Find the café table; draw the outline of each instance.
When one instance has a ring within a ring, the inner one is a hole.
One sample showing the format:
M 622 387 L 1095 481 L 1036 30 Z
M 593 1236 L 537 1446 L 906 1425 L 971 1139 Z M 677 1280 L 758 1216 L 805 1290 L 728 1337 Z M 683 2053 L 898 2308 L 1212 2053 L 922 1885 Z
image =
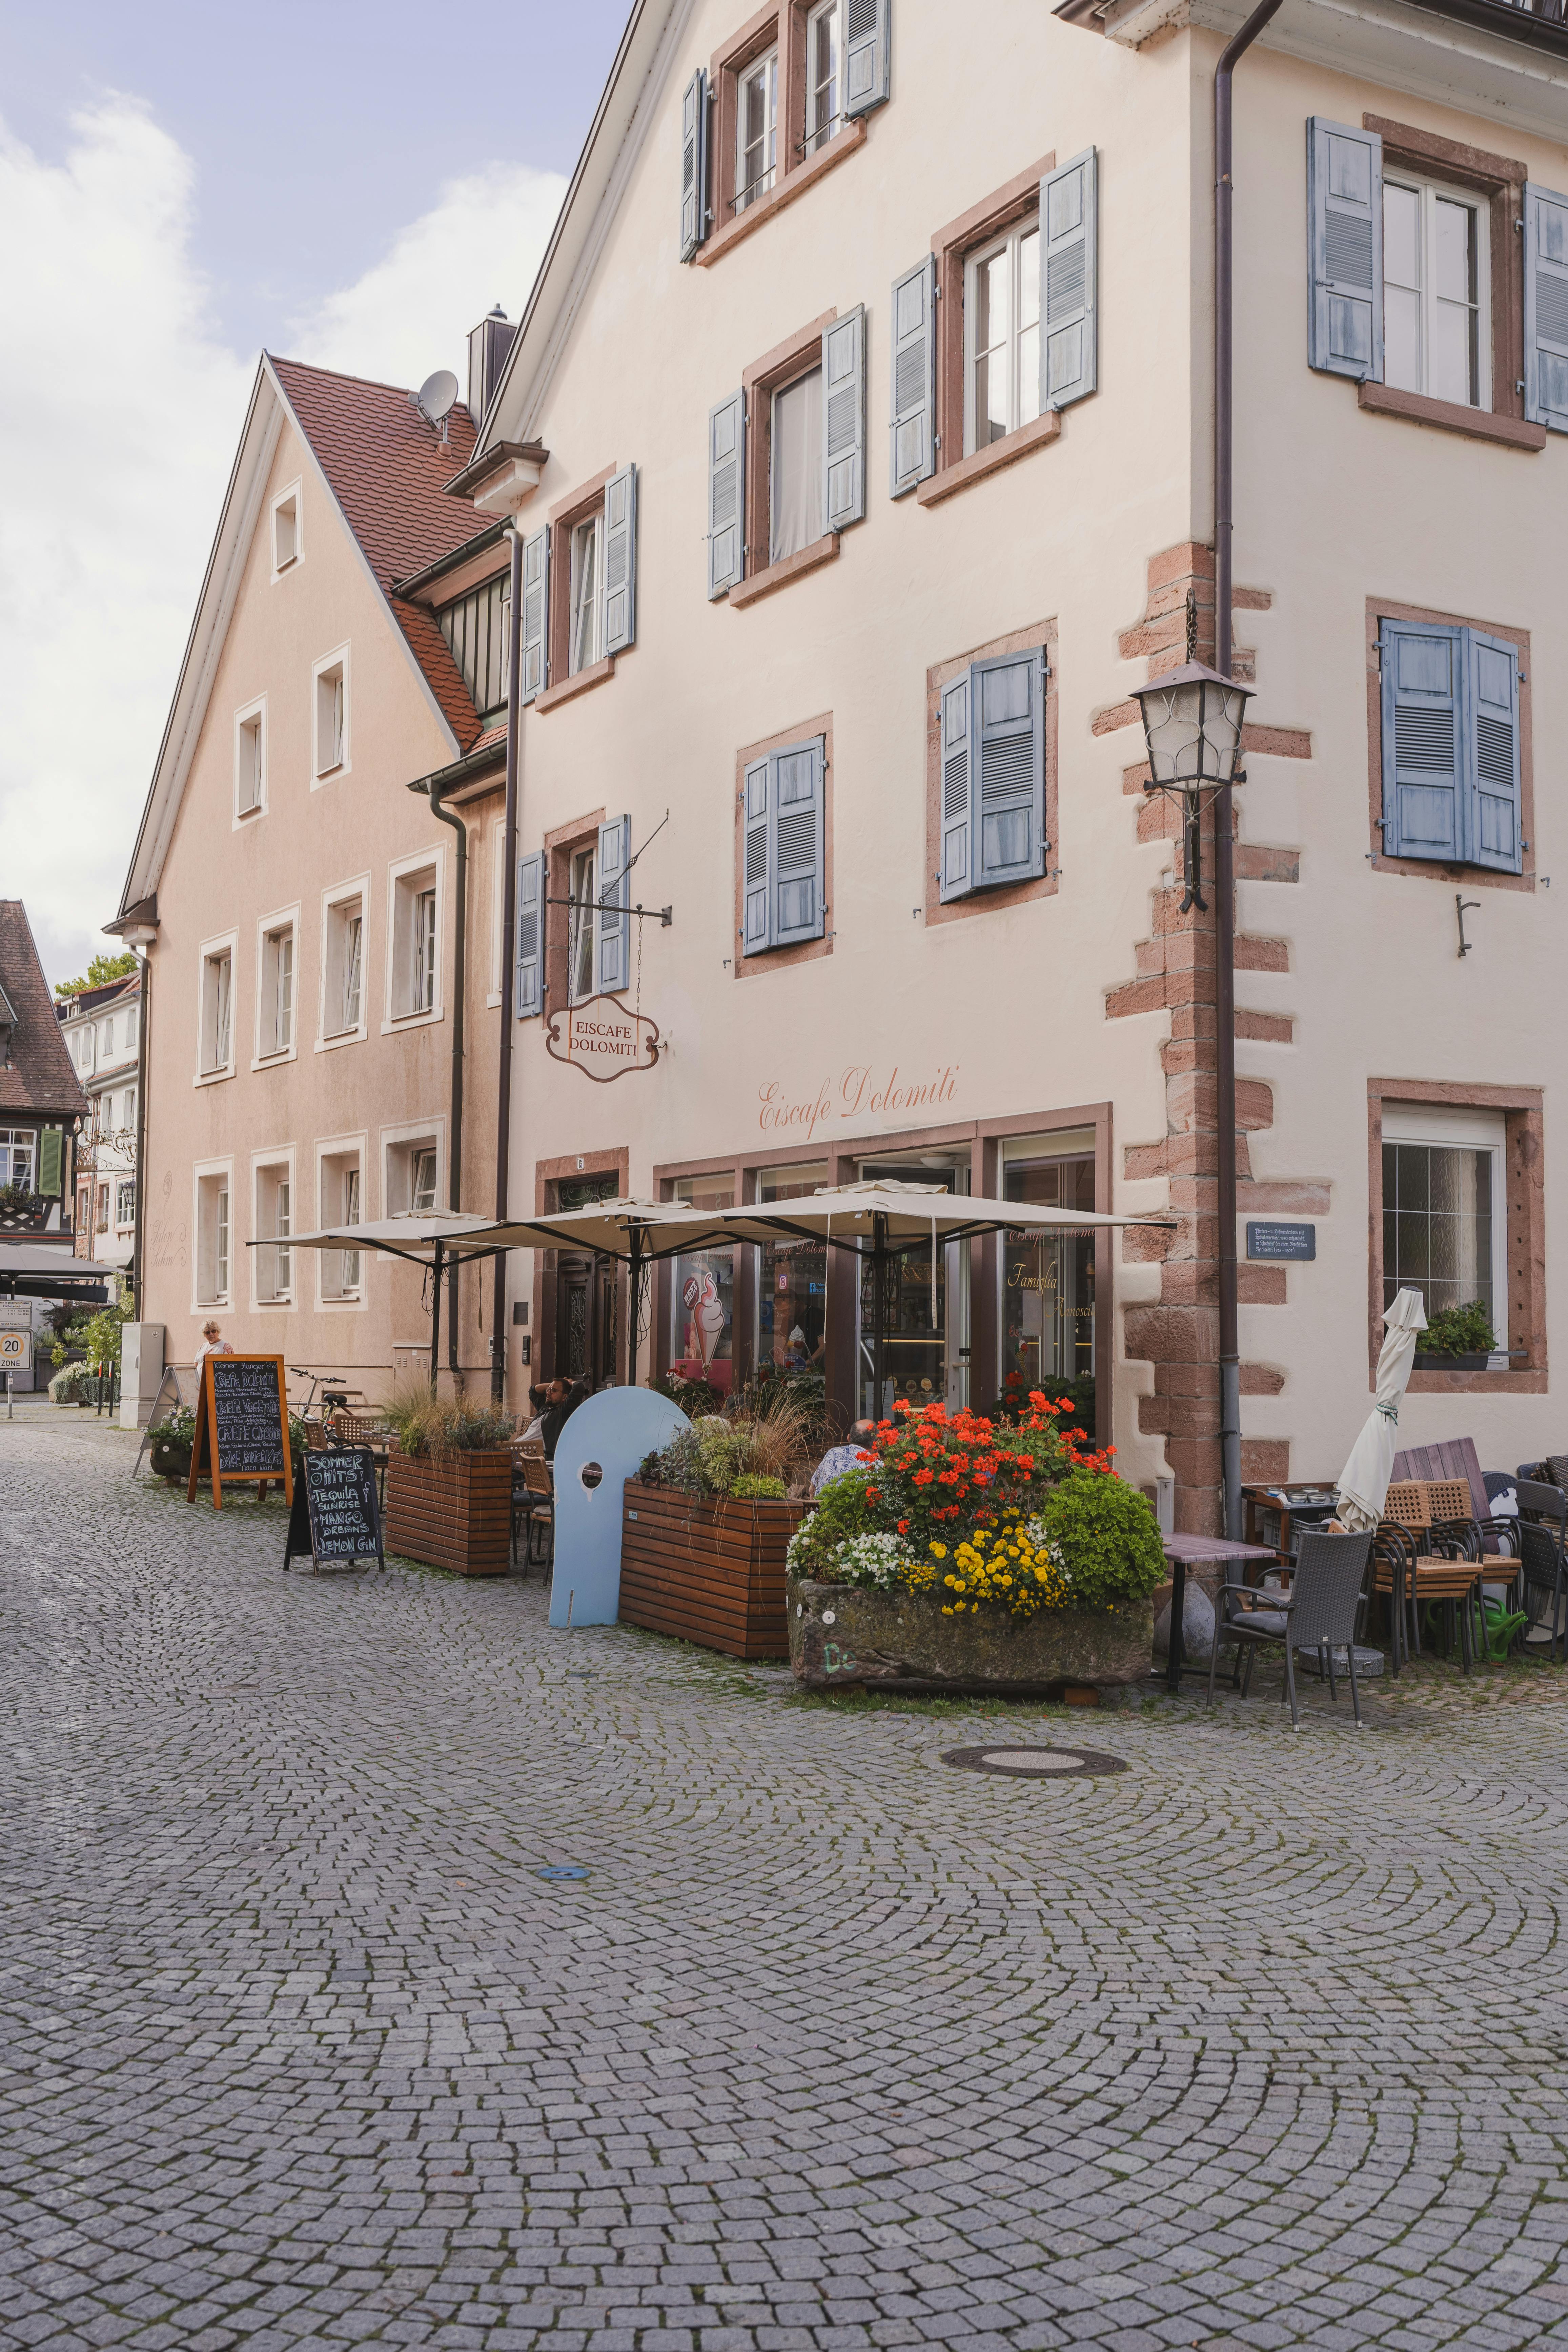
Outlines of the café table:
M 1237 1559 L 1251 1559 L 1280 1564 L 1280 1556 L 1275 1549 L 1230 1539 L 1182 1533 L 1165 1533 L 1162 1538 L 1163 1550 L 1172 1569 L 1171 1626 L 1165 1681 L 1171 1694 L 1179 1694 L 1181 1675 L 1184 1670 L 1207 1672 L 1206 1664 L 1188 1670 L 1184 1664 L 1182 1631 L 1188 1566 L 1207 1566 Z

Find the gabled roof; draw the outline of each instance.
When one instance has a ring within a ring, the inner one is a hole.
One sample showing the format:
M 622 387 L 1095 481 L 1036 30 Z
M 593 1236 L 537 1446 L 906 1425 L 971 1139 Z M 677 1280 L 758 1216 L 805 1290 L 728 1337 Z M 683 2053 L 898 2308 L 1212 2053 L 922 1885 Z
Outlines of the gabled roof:
M 446 420 L 446 441 L 423 419 L 406 390 L 263 355 L 121 898 L 120 915 L 155 893 L 262 505 L 277 442 L 286 422 L 294 425 L 406 649 L 411 667 L 456 759 L 472 747 L 481 723 L 447 644 L 430 611 L 393 593 L 394 585 L 459 548 L 475 534 L 473 514 L 444 495 L 444 485 L 474 451 L 476 428 L 465 407 L 456 404 Z
M 59 1017 L 94 1015 L 116 1004 L 122 998 L 132 1000 L 140 998 L 142 977 L 140 966 L 135 971 L 93 988 L 83 990 L 63 999 L 56 998 L 57 1013 Z
M 0 899 L 0 981 L 14 1014 L 7 1061 L 0 1068 L 0 1110 L 32 1112 L 63 1118 L 84 1114 L 88 1105 L 66 1045 L 23 901 Z

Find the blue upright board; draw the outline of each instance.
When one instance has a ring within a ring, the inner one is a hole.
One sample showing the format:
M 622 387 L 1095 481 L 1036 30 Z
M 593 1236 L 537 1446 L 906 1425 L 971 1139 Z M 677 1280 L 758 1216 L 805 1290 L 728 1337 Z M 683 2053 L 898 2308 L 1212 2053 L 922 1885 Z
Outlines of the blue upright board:
M 616 1387 L 592 1396 L 567 1420 L 554 1454 L 554 1553 L 550 1620 L 552 1628 L 615 1623 L 618 1616 L 625 1482 L 634 1475 L 642 1458 L 689 1425 L 687 1416 L 666 1397 L 645 1388 Z M 583 1475 L 596 1467 L 600 1475 L 589 1484 Z

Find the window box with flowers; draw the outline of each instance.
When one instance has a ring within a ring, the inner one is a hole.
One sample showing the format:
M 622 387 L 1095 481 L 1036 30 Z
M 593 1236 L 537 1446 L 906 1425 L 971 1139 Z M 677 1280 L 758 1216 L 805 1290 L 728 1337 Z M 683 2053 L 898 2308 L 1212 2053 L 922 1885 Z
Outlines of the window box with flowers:
M 829 1482 L 790 1548 L 787 1602 L 791 1662 L 796 1679 L 808 1688 L 867 1685 L 917 1691 L 1040 1695 L 1071 1686 L 1107 1691 L 1134 1684 L 1150 1672 L 1152 1654 L 1152 1593 L 1165 1573 L 1160 1535 L 1147 1501 L 1115 1475 L 1108 1453 L 1083 1452 L 1084 1432 L 1066 1425 L 1071 1407 L 1034 1391 L 1016 1427 L 934 1404 L 882 1424 L 864 1465 Z

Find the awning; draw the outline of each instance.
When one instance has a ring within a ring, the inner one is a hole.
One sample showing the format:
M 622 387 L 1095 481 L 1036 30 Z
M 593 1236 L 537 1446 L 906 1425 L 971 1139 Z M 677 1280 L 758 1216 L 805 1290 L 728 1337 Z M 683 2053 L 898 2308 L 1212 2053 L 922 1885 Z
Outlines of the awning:
M 106 1305 L 111 1278 L 126 1271 L 122 1267 L 72 1256 L 68 1234 L 56 1246 L 42 1241 L 12 1241 L 0 1236 L 0 1297 L 53 1299 L 64 1304 Z

